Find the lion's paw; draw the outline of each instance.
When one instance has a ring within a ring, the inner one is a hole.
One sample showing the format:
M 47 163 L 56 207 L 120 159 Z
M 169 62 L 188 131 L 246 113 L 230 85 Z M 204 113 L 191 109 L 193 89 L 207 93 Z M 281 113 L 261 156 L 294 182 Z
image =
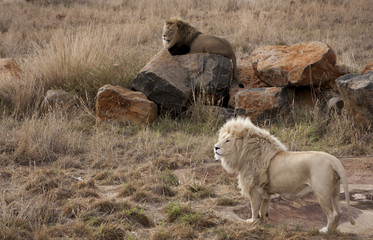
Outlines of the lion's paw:
M 320 229 L 319 230 L 320 233 L 327 233 L 328 232 L 328 228 L 326 226 Z

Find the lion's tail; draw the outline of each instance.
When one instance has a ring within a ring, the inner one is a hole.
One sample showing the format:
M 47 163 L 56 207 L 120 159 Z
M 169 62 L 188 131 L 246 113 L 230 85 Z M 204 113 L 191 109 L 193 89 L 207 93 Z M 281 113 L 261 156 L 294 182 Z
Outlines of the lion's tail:
M 351 213 L 350 204 L 350 200 L 348 186 L 347 178 L 345 170 L 343 166 L 340 161 L 336 158 L 333 158 L 336 160 L 332 161 L 332 166 L 339 176 L 344 189 L 347 207 L 349 218 L 351 224 L 354 225 L 356 224 L 355 220 L 352 215 Z

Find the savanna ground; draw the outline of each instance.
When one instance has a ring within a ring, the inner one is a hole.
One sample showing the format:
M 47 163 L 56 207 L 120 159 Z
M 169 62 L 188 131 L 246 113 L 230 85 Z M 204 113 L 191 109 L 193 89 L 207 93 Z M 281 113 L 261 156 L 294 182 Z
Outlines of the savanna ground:
M 176 119 L 165 115 L 149 126 L 134 126 L 127 123 L 110 122 L 96 125 L 93 105 L 97 89 L 107 83 L 129 87 L 138 72 L 150 58 L 162 48 L 161 35 L 163 21 L 171 17 L 180 17 L 207 33 L 223 36 L 231 42 L 236 52 L 239 65 L 248 63 L 250 54 L 257 46 L 291 44 L 309 41 L 320 41 L 329 44 L 336 52 L 338 64 L 345 65 L 350 72 L 358 72 L 373 59 L 373 0 L 242 1 L 238 0 L 175 1 L 167 0 L 78 1 L 42 0 L 19 1 L 0 0 L 0 57 L 13 58 L 24 71 L 20 80 L 6 81 L 0 78 L 0 180 L 0 239 L 367 239 L 372 238 L 372 220 L 362 213 L 372 213 L 372 195 L 373 135 L 371 130 L 366 131 L 357 129 L 346 113 L 325 116 L 318 105 L 311 109 L 293 110 L 288 116 L 279 116 L 277 120 L 261 125 L 277 136 L 290 150 L 323 150 L 341 158 L 352 184 L 353 213 L 358 219 L 357 232 L 346 223 L 345 204 L 341 200 L 344 217 L 341 230 L 321 236 L 316 230 L 325 224 L 325 218 L 312 197 L 294 201 L 289 201 L 276 197 L 272 201 L 270 223 L 250 226 L 240 220 L 248 218 L 249 209 L 248 200 L 240 196 L 235 176 L 227 174 L 213 158 L 212 147 L 216 140 L 218 130 L 224 121 L 196 101 L 186 113 Z M 76 111 L 68 113 L 58 110 L 44 115 L 39 106 L 45 93 L 50 88 L 64 90 L 77 95 L 82 102 Z

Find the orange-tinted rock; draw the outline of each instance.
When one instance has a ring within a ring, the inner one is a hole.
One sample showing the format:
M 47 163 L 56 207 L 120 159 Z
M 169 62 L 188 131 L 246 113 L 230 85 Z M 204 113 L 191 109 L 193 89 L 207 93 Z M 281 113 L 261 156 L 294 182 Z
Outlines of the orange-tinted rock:
M 373 61 L 369 63 L 368 63 L 365 68 L 361 71 L 362 74 L 369 73 L 367 72 L 373 71 Z
M 229 106 L 231 107 L 235 107 L 235 95 L 238 91 L 246 89 L 265 87 L 268 87 L 269 85 L 261 81 L 260 80 L 255 74 L 255 72 L 251 64 L 250 65 L 242 66 L 238 66 L 237 69 L 237 78 L 240 85 L 236 84 L 237 85 L 232 85 L 229 92 L 230 99 L 229 100 Z
M 157 117 L 157 105 L 153 102 L 149 101 L 145 95 L 140 92 L 136 92 L 123 88 L 119 86 L 105 85 L 99 89 L 97 94 L 96 101 L 96 119 L 99 121 L 112 120 L 116 120 L 129 121 L 132 123 L 140 124 L 149 123 L 153 122 Z
M 17 63 L 10 58 L 0 58 L 0 77 L 9 77 L 7 78 L 15 77 L 19 78 L 21 76 L 22 72 L 22 71 Z
M 336 56 L 333 50 L 326 44 L 319 42 L 312 42 L 308 43 L 303 43 L 290 46 L 268 46 L 259 48 L 253 51 L 252 56 L 252 62 L 254 69 L 261 80 L 271 86 L 281 87 L 284 86 L 311 86 L 309 85 L 319 86 L 335 79 L 335 70 Z
M 242 90 L 236 93 L 236 97 L 235 102 L 236 102 L 235 109 L 237 115 L 249 116 L 252 121 L 257 122 L 265 119 L 274 117 L 279 111 L 283 110 L 287 110 L 289 105 L 288 100 L 288 94 L 286 88 L 278 87 L 269 87 L 267 88 L 255 88 L 246 90 Z

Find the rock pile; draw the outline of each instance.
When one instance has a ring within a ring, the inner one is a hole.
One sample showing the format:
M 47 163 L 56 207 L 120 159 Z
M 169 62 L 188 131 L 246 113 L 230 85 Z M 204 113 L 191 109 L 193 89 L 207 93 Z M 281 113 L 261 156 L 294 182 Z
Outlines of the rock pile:
M 291 107 L 295 107 L 314 106 L 315 102 L 320 100 L 320 96 L 330 95 L 332 94 L 324 93 L 336 89 L 335 83 L 335 79 L 341 75 L 339 69 L 336 65 L 336 56 L 333 50 L 326 44 L 318 42 L 312 42 L 308 43 L 303 43 L 290 46 L 268 46 L 259 48 L 253 51 L 251 61 L 254 73 L 253 79 L 258 79 L 261 83 L 267 84 L 258 88 L 251 88 L 247 90 L 241 90 L 230 96 L 230 105 L 235 107 L 237 114 L 249 116 L 254 121 L 262 121 L 277 115 L 280 112 L 288 112 Z M 326 102 L 326 99 L 321 100 Z
M 345 94 L 340 80 L 336 85 L 336 79 L 346 74 L 342 67 L 336 66 L 336 56 L 333 50 L 326 44 L 319 42 L 310 42 L 287 46 L 268 46 L 259 48 L 253 51 L 250 62 L 244 66 L 238 66 L 238 79 L 240 84 L 231 83 L 231 65 L 229 61 L 224 62 L 224 57 L 207 54 L 193 54 L 177 56 L 171 56 L 167 51 L 163 50 L 154 57 L 140 72 L 134 82 L 133 88 L 144 93 L 150 100 L 155 102 L 162 109 L 171 110 L 179 112 L 186 108 L 194 91 L 203 92 L 218 99 L 225 97 L 230 98 L 228 104 L 224 106 L 235 110 L 235 114 L 248 116 L 256 122 L 277 116 L 279 112 L 286 113 L 292 108 L 303 108 L 307 106 L 313 107 L 316 102 L 321 102 L 325 107 L 327 112 L 333 110 L 340 111 L 345 102 L 347 110 L 352 108 L 356 111 L 371 112 L 368 110 L 350 106 L 354 102 L 365 106 L 372 105 L 367 99 L 362 103 L 351 100 L 352 94 Z M 361 119 L 369 119 L 369 114 L 358 113 L 349 110 L 350 114 L 360 116 L 355 119 L 360 122 L 365 121 Z M 366 86 L 363 91 L 369 95 L 365 98 L 373 99 Z M 360 123 L 365 127 L 371 123 Z M 358 92 L 358 96 L 364 96 L 362 92 Z
M 151 59 L 138 74 L 133 83 L 131 90 L 118 86 L 105 85 L 99 89 L 96 98 L 96 115 L 97 121 L 104 121 L 114 119 L 129 121 L 133 123 L 145 124 L 155 121 L 158 115 L 167 112 L 178 114 L 184 111 L 199 93 L 207 96 L 221 107 L 217 112 L 223 112 L 225 117 L 233 115 L 243 115 L 248 116 L 255 122 L 262 121 L 278 116 L 278 113 L 287 113 L 290 109 L 303 108 L 307 106 L 313 107 L 316 102 L 321 102 L 326 107 L 326 112 L 335 111 L 339 112 L 344 107 L 356 124 L 365 129 L 370 128 L 373 124 L 373 62 L 369 63 L 360 74 L 346 74 L 342 67 L 336 66 L 336 56 L 333 50 L 326 44 L 319 42 L 311 42 L 287 46 L 268 46 L 255 49 L 252 54 L 251 60 L 244 65 L 238 66 L 238 82 L 232 82 L 232 65 L 231 60 L 220 55 L 207 53 L 180 55 L 172 56 L 166 49 L 162 50 Z M 76 104 L 73 96 L 60 91 L 50 90 L 45 97 L 44 104 L 48 110 L 52 108 L 57 104 Z M 10 77 L 18 77 L 23 73 L 18 65 L 11 59 L 0 59 L 0 80 L 5 81 Z

